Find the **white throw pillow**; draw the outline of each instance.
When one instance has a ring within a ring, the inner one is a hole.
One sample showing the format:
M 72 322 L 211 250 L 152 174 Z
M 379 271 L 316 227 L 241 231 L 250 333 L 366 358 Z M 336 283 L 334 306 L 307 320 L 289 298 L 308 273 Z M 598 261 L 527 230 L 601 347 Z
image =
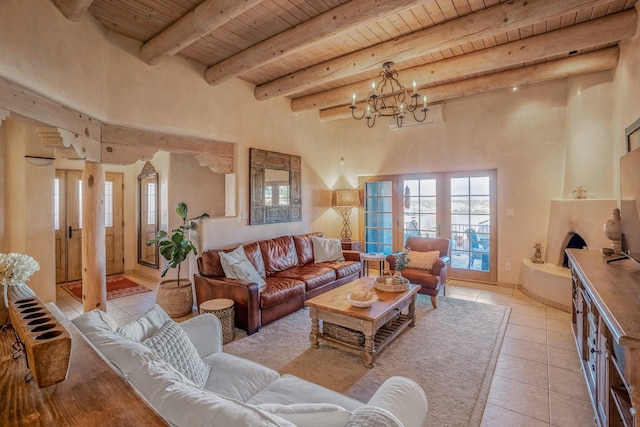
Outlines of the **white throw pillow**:
M 342 251 L 341 243 L 339 239 L 323 238 L 312 236 L 311 239 L 313 247 L 314 259 L 315 263 L 339 261 L 345 261 Z
M 117 329 L 117 332 L 121 335 L 130 339 L 141 342 L 150 337 L 154 334 L 163 326 L 166 321 L 171 319 L 167 313 L 158 305 L 154 303 L 154 306 L 137 319 Z
M 298 426 L 311 427 L 342 426 L 348 422 L 351 416 L 351 412 L 335 404 L 321 403 L 300 403 L 288 404 L 267 403 L 254 405 L 264 411 L 278 416 Z
M 440 252 L 438 251 L 418 252 L 420 251 L 410 251 L 408 255 L 410 261 L 407 267 L 410 268 L 429 270 L 431 270 L 433 265 L 438 259 L 440 256 Z
M 199 387 L 203 387 L 207 380 L 211 367 L 203 362 L 197 352 L 197 350 L 186 334 L 178 324 L 172 320 L 168 320 L 164 324 L 154 335 L 143 342 L 157 354 L 157 356 L 168 363 Z
M 219 252 L 221 264 L 226 277 L 231 278 L 250 281 L 256 283 L 257 283 L 260 288 L 266 284 L 265 280 L 260 275 L 255 268 L 247 258 L 242 246 L 240 246 L 232 251 L 227 253 L 223 252 Z

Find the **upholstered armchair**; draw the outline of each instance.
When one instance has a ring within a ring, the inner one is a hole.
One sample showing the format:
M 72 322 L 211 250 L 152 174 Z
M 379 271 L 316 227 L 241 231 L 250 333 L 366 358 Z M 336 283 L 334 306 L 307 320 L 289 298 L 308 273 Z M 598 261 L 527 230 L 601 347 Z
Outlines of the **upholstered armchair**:
M 446 292 L 447 269 L 450 262 L 449 251 L 449 239 L 438 238 L 407 237 L 405 246 L 409 251 L 408 257 L 410 261 L 409 265 L 401 271 L 402 276 L 410 281 L 410 283 L 420 285 L 421 289 L 417 292 L 431 296 L 432 307 L 437 308 L 437 301 L 436 297 L 441 289 Z M 396 254 L 387 255 L 387 261 L 392 272 L 395 271 Z

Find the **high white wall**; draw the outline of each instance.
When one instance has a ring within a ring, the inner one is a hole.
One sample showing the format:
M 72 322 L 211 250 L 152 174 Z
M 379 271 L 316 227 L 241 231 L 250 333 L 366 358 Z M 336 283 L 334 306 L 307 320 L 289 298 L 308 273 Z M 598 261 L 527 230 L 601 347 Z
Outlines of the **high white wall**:
M 103 121 L 146 129 L 204 137 L 234 143 L 238 216 L 205 220 L 199 230 L 198 241 L 202 249 L 218 247 L 280 235 L 320 230 L 337 237 L 341 228 L 340 216 L 330 208 L 330 189 L 357 185 L 358 176 L 480 169 L 498 170 L 498 212 L 499 282 L 517 283 L 519 259 L 531 257 L 533 242 L 545 242 L 550 200 L 562 198 L 579 181 L 599 198 L 617 194 L 617 159 L 624 151 L 624 128 L 640 116 L 639 37 L 621 44 L 620 64 L 617 71 L 519 88 L 519 92 L 499 91 L 447 102 L 444 106 L 445 123 L 392 130 L 379 123 L 373 130 L 351 119 L 322 123 L 315 112 L 292 114 L 285 98 L 256 102 L 251 85 L 237 79 L 213 88 L 202 79 L 203 67 L 175 57 L 151 67 L 136 58 L 139 44 L 109 33 L 86 15 L 78 24 L 67 21 L 49 1 L 3 0 L 0 4 L 0 76 Z M 247 226 L 248 196 L 249 147 L 302 155 L 303 222 L 258 226 Z M 181 181 L 180 165 L 169 156 L 157 154 L 152 161 L 161 175 L 161 204 L 167 206 L 160 224 L 171 228 L 179 191 L 192 198 L 189 188 L 202 184 Z M 2 189 L 5 221 L 0 232 L 0 250 L 24 249 L 6 235 L 15 220 L 7 217 L 8 182 L 16 172 L 9 170 L 4 124 L 0 129 L 0 151 L 7 176 Z M 125 251 L 127 269 L 139 268 L 148 273 L 154 273 L 136 265 L 135 225 L 129 225 Z M 30 198 L 49 198 L 49 182 L 42 177 L 30 183 Z M 129 224 L 135 223 L 135 193 L 130 189 L 125 209 Z M 141 164 L 125 167 L 126 181 L 134 186 Z M 193 198 L 192 213 L 206 210 L 206 203 Z M 357 215 L 353 214 L 354 239 L 359 238 Z M 598 154 L 583 158 L 582 145 Z M 514 209 L 515 217 L 505 217 L 506 208 Z M 509 273 L 502 268 L 507 261 L 513 266 Z M 576 88 L 581 88 L 581 100 L 577 99 Z M 44 285 L 53 288 L 53 278 Z

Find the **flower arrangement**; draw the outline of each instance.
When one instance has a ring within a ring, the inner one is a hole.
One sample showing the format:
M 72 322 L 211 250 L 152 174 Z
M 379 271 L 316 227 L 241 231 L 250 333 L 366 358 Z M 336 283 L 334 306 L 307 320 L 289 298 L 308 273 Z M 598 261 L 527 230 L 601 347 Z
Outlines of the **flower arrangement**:
M 0 252 L 0 277 L 7 286 L 14 286 L 22 284 L 28 281 L 31 275 L 40 269 L 39 263 L 31 257 L 27 255 L 17 253 L 1 254 Z
M 396 254 L 395 267 L 395 271 L 400 271 L 407 267 L 411 260 L 410 260 L 408 256 L 409 252 L 409 248 L 405 248 L 403 251 Z

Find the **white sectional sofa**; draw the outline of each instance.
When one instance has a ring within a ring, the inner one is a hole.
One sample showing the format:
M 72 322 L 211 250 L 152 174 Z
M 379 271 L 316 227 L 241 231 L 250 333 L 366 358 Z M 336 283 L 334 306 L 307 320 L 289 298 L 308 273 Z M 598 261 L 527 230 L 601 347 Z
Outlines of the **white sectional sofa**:
M 411 380 L 403 377 L 392 377 L 385 381 L 366 404 L 292 375 L 282 375 L 266 367 L 223 351 L 221 326 L 217 318 L 210 314 L 203 314 L 176 324 L 157 304 L 137 320 L 119 328 L 106 313 L 96 310 L 84 314 L 71 321 L 124 379 L 130 383 L 170 424 L 178 426 L 316 426 L 419 427 L 423 425 L 427 411 L 427 400 L 421 387 Z

